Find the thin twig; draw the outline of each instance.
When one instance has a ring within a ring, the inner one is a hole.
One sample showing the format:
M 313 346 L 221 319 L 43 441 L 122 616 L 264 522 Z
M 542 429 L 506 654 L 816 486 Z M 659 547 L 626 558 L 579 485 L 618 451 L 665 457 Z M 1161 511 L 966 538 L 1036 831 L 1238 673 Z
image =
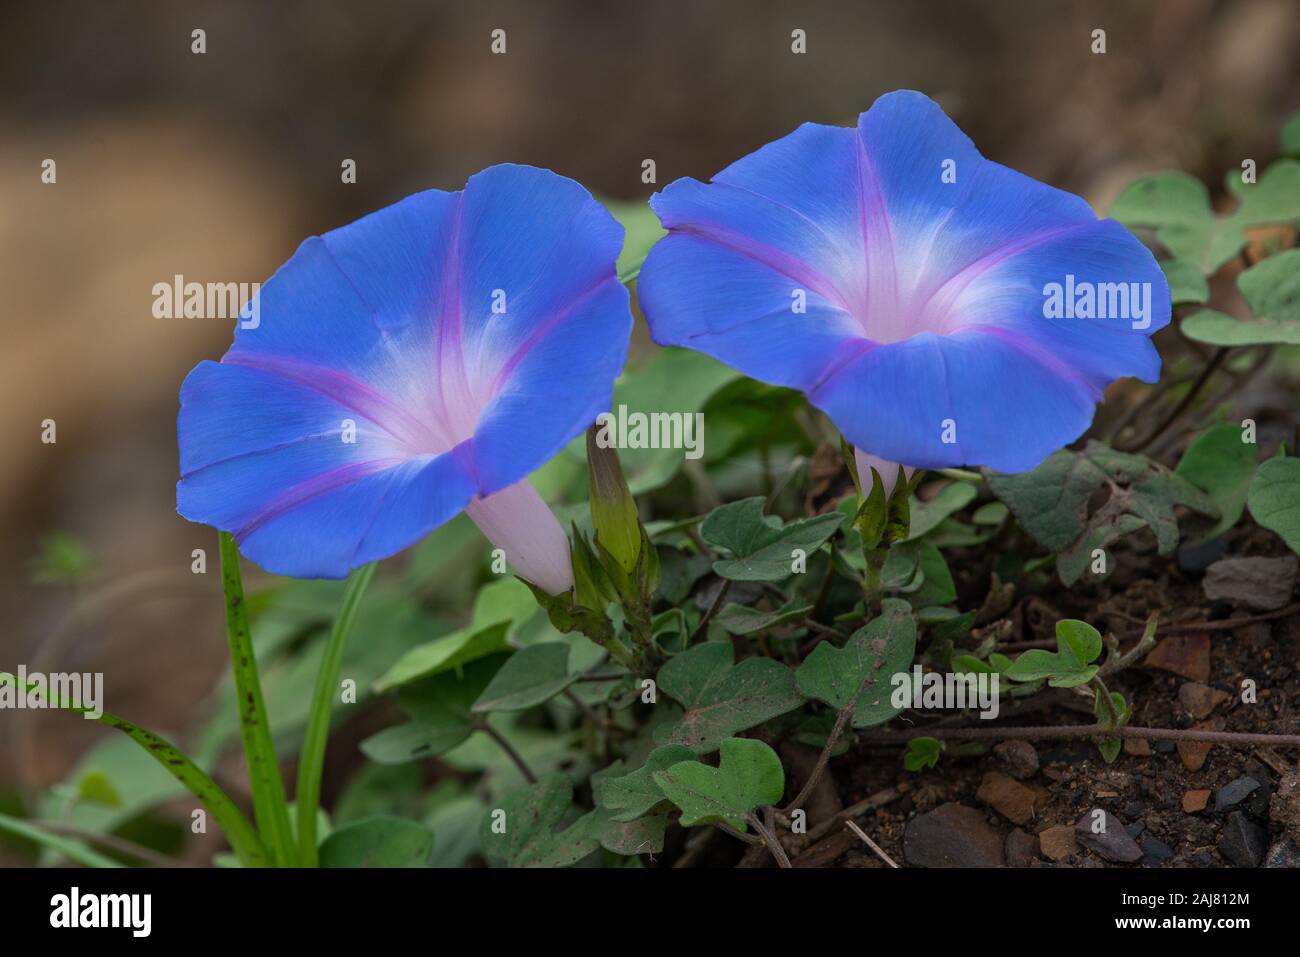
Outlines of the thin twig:
M 884 806 L 902 797 L 903 792 L 891 787 L 874 793 L 842 810 L 825 822 L 812 829 L 807 836 L 808 844 L 814 844 L 830 833 L 842 823 Z
M 522 757 L 503 735 L 485 721 L 476 726 L 496 742 L 511 760 L 529 784 L 535 784 L 538 780 Z
M 861 689 L 859 689 L 845 706 L 837 713 L 836 720 L 814 767 L 801 789 L 784 809 L 783 813 L 788 815 L 801 806 L 815 788 L 829 762 L 833 750 L 853 713 L 854 704 Z
M 858 836 L 869 848 L 891 868 L 898 869 L 899 865 L 882 849 L 852 820 L 845 821 L 845 826 Z
M 756 846 L 762 843 L 761 839 L 752 835 L 739 831 L 724 823 L 718 822 L 714 826 L 722 832 L 734 838 L 752 846 Z
M 1193 403 L 1202 388 L 1227 357 L 1230 351 L 1228 347 L 1219 347 L 1214 353 L 1183 397 L 1163 420 L 1141 440 L 1121 450 L 1132 453 L 1139 452 L 1160 436 L 1181 417 Z
M 746 817 L 747 821 L 756 831 L 767 848 L 772 854 L 781 868 L 791 868 L 792 865 L 784 849 L 773 833 L 767 829 L 755 814 L 751 812 Z
M 708 624 L 720 608 L 730 589 L 731 579 L 723 579 L 723 583 L 719 589 L 712 603 L 706 611 L 690 640 L 692 644 L 698 641 L 707 633 Z
M 867 744 L 902 744 L 919 737 L 953 740 L 1051 739 L 1102 738 L 1116 737 L 1208 743 L 1238 747 L 1268 746 L 1275 747 L 1300 747 L 1300 735 L 1228 732 L 1192 729 L 1175 729 L 1126 726 L 1118 729 L 1102 728 L 1096 725 L 1065 725 L 1057 726 L 970 728 L 920 728 L 913 730 L 864 732 L 862 738 Z

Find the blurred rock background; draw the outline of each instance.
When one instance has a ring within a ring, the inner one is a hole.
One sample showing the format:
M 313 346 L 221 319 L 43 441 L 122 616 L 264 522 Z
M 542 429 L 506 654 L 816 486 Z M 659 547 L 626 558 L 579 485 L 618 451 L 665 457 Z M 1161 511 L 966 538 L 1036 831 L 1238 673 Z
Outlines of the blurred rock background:
M 703 177 L 806 120 L 848 124 L 882 92 L 910 86 L 938 98 L 988 156 L 1087 197 L 1100 210 L 1133 176 L 1163 168 L 1183 168 L 1216 184 L 1245 158 L 1273 159 L 1280 120 L 1300 106 L 1300 4 L 1293 0 L 1160 0 L 1148 3 L 1053 0 L 873 0 L 586 3 L 577 0 L 196 2 L 177 0 L 109 4 L 49 1 L 0 5 L 0 260 L 4 341 L 0 354 L 0 428 L 9 438 L 0 461 L 0 669 L 107 671 L 109 706 L 152 728 L 183 730 L 220 673 L 225 653 L 213 532 L 184 522 L 174 512 L 176 394 L 183 376 L 198 359 L 219 357 L 231 337 L 228 322 L 153 318 L 151 286 L 178 273 L 190 280 L 252 282 L 268 277 L 302 240 L 425 187 L 456 189 L 477 169 L 506 160 L 551 167 L 612 198 L 644 198 L 640 162 L 654 157 L 661 186 L 682 174 Z M 102 730 L 61 714 L 0 714 L 0 788 L 56 780 Z M 93 570 L 75 584 L 36 584 L 31 570 L 44 536 L 62 530 L 86 545 Z M 208 549 L 210 574 L 190 574 L 193 548 Z M 507 30 L 507 55 L 491 55 L 490 32 Z M 57 420 L 57 445 L 40 443 L 40 422 Z M 789 51 L 794 28 L 807 31 L 807 54 Z M 57 161 L 57 184 L 40 182 L 44 158 Z M 339 181 L 344 158 L 357 162 L 356 185 Z M 1090 52 L 1094 28 L 1107 31 L 1107 53 Z M 207 53 L 191 53 L 193 29 L 206 30 Z

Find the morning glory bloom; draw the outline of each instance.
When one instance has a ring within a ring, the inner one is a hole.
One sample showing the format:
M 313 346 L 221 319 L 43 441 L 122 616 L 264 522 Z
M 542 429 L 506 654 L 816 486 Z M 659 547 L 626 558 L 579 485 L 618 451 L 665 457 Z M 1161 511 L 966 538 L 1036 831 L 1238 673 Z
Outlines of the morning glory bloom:
M 1170 321 L 1169 287 L 1150 252 L 1120 224 L 1097 218 L 1085 201 L 986 159 L 935 103 L 917 92 L 900 91 L 879 98 L 854 128 L 808 124 L 730 165 L 706 184 L 688 178 L 675 181 L 650 201 L 669 234 L 652 249 L 639 277 L 638 294 L 655 341 L 700 350 L 756 379 L 800 390 L 829 417 L 859 452 L 859 465 L 875 464 L 890 485 L 899 465 L 928 468 L 978 464 L 1009 472 L 1028 470 L 1087 429 L 1106 384 L 1124 375 L 1155 382 L 1161 362 L 1148 337 Z
M 261 289 L 257 322 L 242 322 L 221 362 L 202 361 L 187 377 L 180 392 L 178 511 L 186 518 L 232 532 L 245 556 L 275 573 L 304 578 L 341 578 L 354 567 L 395 554 L 465 509 L 521 577 L 554 595 L 573 587 L 568 541 L 558 522 L 526 478 L 610 407 L 612 383 L 625 361 L 632 322 L 628 294 L 614 273 L 624 230 L 580 184 L 542 169 L 501 164 L 471 176 L 463 192 L 423 191 L 341 228 L 308 239 Z

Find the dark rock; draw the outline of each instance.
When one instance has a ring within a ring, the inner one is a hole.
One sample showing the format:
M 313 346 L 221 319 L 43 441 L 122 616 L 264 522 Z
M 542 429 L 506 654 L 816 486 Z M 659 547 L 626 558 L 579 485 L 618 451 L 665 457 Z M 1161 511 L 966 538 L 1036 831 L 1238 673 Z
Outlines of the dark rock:
M 1004 849 L 1006 865 L 1010 867 L 1029 867 L 1036 858 L 1039 847 L 1039 840 L 1020 828 L 1014 828 L 1007 836 Z
M 1153 747 L 1156 752 L 1166 754 L 1173 752 L 1176 747 L 1175 742 L 1170 740 L 1159 740 L 1154 743 Z
M 994 747 L 994 753 L 1006 771 L 1014 777 L 1022 780 L 1032 777 L 1039 769 L 1039 757 L 1037 751 L 1027 740 L 1007 740 Z
M 1173 850 L 1164 842 L 1155 838 L 1150 838 L 1140 843 L 1143 864 L 1149 867 L 1158 867 L 1174 856 Z
M 904 836 L 904 857 L 910 865 L 922 867 L 996 867 L 1004 865 L 1004 841 L 996 830 L 988 824 L 983 813 L 975 809 L 954 803 L 948 803 L 909 821 Z
M 1145 823 L 1139 820 L 1125 825 L 1125 830 L 1129 835 L 1135 839 L 1141 835 L 1145 829 Z
M 1085 814 L 1076 824 L 1075 829 L 1079 844 L 1093 851 L 1102 857 L 1113 862 L 1132 863 L 1142 858 L 1142 851 L 1119 818 L 1100 809 L 1095 809 Z
M 1296 843 L 1287 838 L 1283 838 L 1274 845 L 1269 851 L 1263 865 L 1266 868 L 1300 868 L 1300 847 L 1297 847 Z
M 1289 602 L 1300 565 L 1300 560 L 1294 554 L 1276 558 L 1251 557 L 1222 559 L 1207 568 L 1203 585 L 1206 596 L 1213 601 L 1226 600 L 1257 611 L 1272 611 L 1283 607 Z
M 1181 570 L 1191 572 L 1203 571 L 1226 554 L 1228 543 L 1221 537 L 1199 544 L 1186 544 L 1180 545 L 1177 551 L 1177 561 Z
M 1221 833 L 1218 850 L 1236 867 L 1257 867 L 1264 859 L 1268 849 L 1267 831 L 1241 811 L 1233 811 L 1229 815 Z
M 1192 867 L 1201 868 L 1210 868 L 1218 866 L 1214 857 L 1207 849 L 1199 849 L 1188 857 L 1188 862 Z
M 1243 776 L 1219 788 L 1215 793 L 1214 797 L 1215 801 L 1214 808 L 1215 813 L 1221 813 L 1239 804 L 1260 788 L 1260 782 L 1252 777 Z

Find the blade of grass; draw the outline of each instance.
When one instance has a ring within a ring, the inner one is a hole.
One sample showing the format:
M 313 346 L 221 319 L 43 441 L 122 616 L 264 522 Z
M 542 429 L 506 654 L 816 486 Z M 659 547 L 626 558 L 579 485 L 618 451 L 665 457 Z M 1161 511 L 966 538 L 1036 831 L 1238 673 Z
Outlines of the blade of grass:
M 214 780 L 171 743 L 150 731 L 108 712 L 103 712 L 93 718 L 99 722 L 127 734 L 205 806 L 227 838 L 233 851 L 244 867 L 263 867 L 270 863 L 267 852 L 252 825 L 234 802 Z M 36 685 L 22 686 L 12 674 L 0 672 L 0 684 L 10 684 L 25 694 Z M 50 700 L 51 704 L 75 713 L 87 714 L 89 709 L 64 700 Z
M 238 702 L 241 734 L 247 763 L 257 826 L 275 866 L 292 866 L 297 858 L 289 820 L 285 792 L 267 718 L 246 611 L 237 548 L 230 533 L 220 532 L 220 553 L 230 655 Z
M 338 686 L 344 650 L 363 596 L 378 563 L 371 563 L 356 570 L 350 577 L 340 610 L 332 625 L 322 656 L 299 762 L 296 798 L 300 862 L 304 867 L 316 867 L 318 863 L 317 842 L 317 819 L 325 754 L 335 694 Z
M 120 868 L 121 864 L 94 851 L 74 840 L 43 830 L 20 819 L 0 813 L 0 829 L 33 842 L 57 852 L 71 860 L 91 868 Z

